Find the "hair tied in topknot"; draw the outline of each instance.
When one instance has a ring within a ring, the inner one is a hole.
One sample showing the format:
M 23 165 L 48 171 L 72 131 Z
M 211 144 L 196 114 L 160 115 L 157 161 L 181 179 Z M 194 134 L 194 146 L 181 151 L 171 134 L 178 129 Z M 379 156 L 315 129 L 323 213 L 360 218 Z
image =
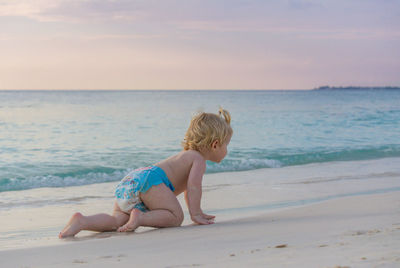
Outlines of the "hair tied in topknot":
M 221 106 L 219 109 L 219 114 L 221 118 L 223 117 L 228 124 L 230 124 L 231 118 L 231 117 L 228 111 L 223 109 Z

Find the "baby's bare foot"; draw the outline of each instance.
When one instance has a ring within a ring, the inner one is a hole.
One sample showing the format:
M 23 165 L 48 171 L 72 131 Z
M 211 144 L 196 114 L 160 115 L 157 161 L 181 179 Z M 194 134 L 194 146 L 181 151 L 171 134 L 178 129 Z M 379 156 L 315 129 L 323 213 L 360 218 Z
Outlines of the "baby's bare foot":
M 85 217 L 80 213 L 78 212 L 73 215 L 68 223 L 64 228 L 59 234 L 59 238 L 65 238 L 71 236 L 73 236 L 82 230 L 82 219 Z
M 133 231 L 137 228 L 138 228 L 140 224 L 139 223 L 140 217 L 142 213 L 141 211 L 137 209 L 134 209 L 131 211 L 130 218 L 127 223 L 119 228 L 118 229 L 117 231 L 120 232 L 124 232 Z

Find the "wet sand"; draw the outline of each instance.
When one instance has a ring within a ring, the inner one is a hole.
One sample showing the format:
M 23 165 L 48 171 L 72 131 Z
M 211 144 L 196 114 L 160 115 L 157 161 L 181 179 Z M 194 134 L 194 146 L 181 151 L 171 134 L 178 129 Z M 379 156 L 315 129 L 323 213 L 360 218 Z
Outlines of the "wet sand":
M 220 221 L 213 225 L 205 226 L 187 226 L 175 228 L 146 230 L 139 233 L 128 233 L 124 234 L 110 233 L 93 234 L 89 236 L 68 239 L 63 245 L 59 245 L 0 251 L 1 267 L 126 267 L 131 266 L 144 267 L 315 267 L 400 267 L 400 196 L 398 192 L 380 194 L 346 197 L 303 206 L 272 211 L 261 215 L 232 220 Z

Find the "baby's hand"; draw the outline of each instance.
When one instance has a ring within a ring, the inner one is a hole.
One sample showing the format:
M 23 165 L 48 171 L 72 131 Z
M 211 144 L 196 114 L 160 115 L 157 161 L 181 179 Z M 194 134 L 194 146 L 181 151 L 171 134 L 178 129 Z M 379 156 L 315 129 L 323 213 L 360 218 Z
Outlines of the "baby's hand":
M 215 218 L 215 216 L 214 215 L 210 215 L 203 213 L 202 214 L 202 215 L 205 219 L 210 220 L 216 219 Z
M 198 224 L 203 225 L 213 224 L 214 222 L 213 220 L 214 216 L 204 214 L 200 214 L 198 215 L 194 215 L 191 217 L 192 221 Z M 203 215 L 206 215 L 208 217 L 213 217 L 211 218 L 207 218 Z

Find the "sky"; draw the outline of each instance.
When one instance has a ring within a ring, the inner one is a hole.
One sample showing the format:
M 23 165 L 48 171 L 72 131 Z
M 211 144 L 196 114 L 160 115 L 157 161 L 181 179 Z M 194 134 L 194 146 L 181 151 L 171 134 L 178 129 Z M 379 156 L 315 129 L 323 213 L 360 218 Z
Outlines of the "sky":
M 400 0 L 180 0 L 0 0 L 0 89 L 211 89 L 309 89 L 324 85 L 337 86 L 400 86 Z

